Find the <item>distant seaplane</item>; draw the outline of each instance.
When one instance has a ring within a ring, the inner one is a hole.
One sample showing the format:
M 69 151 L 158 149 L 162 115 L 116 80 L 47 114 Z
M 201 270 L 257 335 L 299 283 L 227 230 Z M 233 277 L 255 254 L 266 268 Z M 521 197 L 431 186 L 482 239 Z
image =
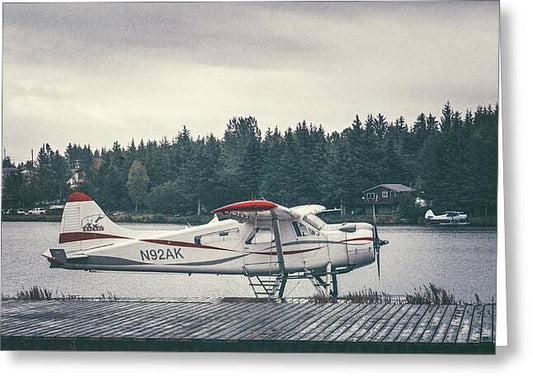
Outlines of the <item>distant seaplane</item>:
M 266 200 L 251 200 L 221 207 L 213 211 L 214 217 L 210 222 L 204 225 L 177 230 L 129 230 L 112 222 L 92 198 L 81 192 L 74 192 L 69 196 L 63 212 L 59 237 L 59 247 L 49 249 L 42 254 L 51 264 L 51 268 L 99 271 L 133 271 L 243 275 L 247 277 L 255 296 L 283 297 L 288 279 L 309 279 L 318 290 L 333 297 L 338 297 L 337 276 L 376 262 L 378 273 L 380 277 L 380 248 L 389 241 L 379 239 L 377 225 L 363 222 L 336 224 L 327 224 L 316 215 L 328 210 L 322 205 L 306 205 L 287 208 Z
M 425 214 L 425 218 L 426 222 L 430 224 L 447 225 L 466 225 L 470 223 L 467 220 L 468 216 L 466 213 L 457 211 L 447 211 L 444 213 L 436 216 L 430 208 Z

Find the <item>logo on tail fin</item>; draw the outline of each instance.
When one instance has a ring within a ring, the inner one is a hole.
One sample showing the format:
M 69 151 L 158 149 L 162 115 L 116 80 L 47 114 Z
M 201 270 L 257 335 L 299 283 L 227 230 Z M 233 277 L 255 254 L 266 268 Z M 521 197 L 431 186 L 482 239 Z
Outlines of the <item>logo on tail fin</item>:
M 106 217 L 102 214 L 95 214 L 93 215 L 82 218 L 81 221 L 82 231 L 103 231 L 104 227 L 98 223 Z

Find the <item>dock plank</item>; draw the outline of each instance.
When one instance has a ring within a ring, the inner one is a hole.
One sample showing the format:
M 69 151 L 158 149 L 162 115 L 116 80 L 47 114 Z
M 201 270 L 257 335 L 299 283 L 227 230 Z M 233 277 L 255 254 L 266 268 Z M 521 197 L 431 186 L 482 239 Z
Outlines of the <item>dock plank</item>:
M 476 343 L 480 342 L 481 337 L 481 333 L 483 313 L 483 305 L 474 305 L 474 310 L 468 341 L 470 343 Z
M 472 318 L 473 320 L 474 306 L 472 305 L 467 305 L 464 312 L 455 343 L 467 343 L 470 333 Z
M 350 320 L 355 320 L 359 317 L 363 315 L 363 311 L 372 307 L 367 304 L 355 303 L 357 304 L 348 304 L 350 305 L 345 312 L 344 316 L 339 318 L 333 322 L 326 328 L 309 339 L 314 341 L 318 341 L 331 340 L 342 333 L 347 326 L 346 322 Z
M 141 337 L 150 336 L 153 338 L 157 338 L 158 334 L 166 330 L 173 329 L 180 327 L 188 322 L 191 316 L 194 316 L 198 314 L 208 314 L 217 307 L 214 305 L 206 306 L 202 303 L 181 304 L 178 309 L 166 306 L 165 305 L 164 310 L 158 317 L 150 317 L 149 324 L 143 325 L 138 325 L 137 329 L 132 330 L 131 335 Z
M 319 320 L 322 316 L 332 310 L 332 309 L 335 304 L 327 303 L 329 304 L 319 304 L 318 308 L 306 313 L 297 321 L 295 321 L 296 324 L 291 326 L 289 330 L 282 334 L 275 337 L 278 340 L 291 340 L 296 335 L 303 330 L 308 326 Z
M 263 340 L 279 340 L 286 336 L 291 334 L 295 328 L 300 325 L 310 317 L 311 317 L 324 306 L 319 304 L 309 303 L 298 304 L 301 308 L 298 313 L 291 318 L 284 322 L 280 325 L 273 331 L 267 335 L 263 336 Z
M 275 311 L 282 310 L 284 306 L 279 306 L 272 303 L 264 303 L 260 304 L 255 304 L 254 308 L 247 315 L 243 316 L 237 325 L 233 325 L 231 324 L 221 328 L 208 335 L 218 339 L 233 339 L 240 333 L 248 330 L 255 325 L 260 324 L 269 318 Z
M 492 329 L 493 321 L 493 305 L 484 305 L 483 316 L 481 332 L 481 337 L 480 342 L 488 343 L 493 342 L 493 327 Z
M 403 304 L 399 306 L 401 306 L 395 313 L 381 328 L 370 340 L 372 342 L 382 342 L 394 329 L 408 312 L 411 307 L 412 306 L 407 304 Z
M 187 338 L 187 333 L 193 330 L 208 324 L 212 321 L 217 320 L 220 314 L 230 313 L 239 306 L 230 307 L 223 303 L 218 303 L 207 306 L 204 310 L 201 306 L 197 306 L 186 314 L 181 314 L 176 311 L 176 318 L 171 318 L 172 322 L 159 328 L 155 331 L 153 331 L 148 335 L 152 338 L 162 339 L 167 338 Z
M 347 316 L 333 331 L 329 332 L 326 336 L 320 339 L 327 341 L 336 341 L 340 337 L 355 324 L 365 317 L 373 314 L 377 311 L 383 307 L 383 306 L 372 304 L 363 304 L 364 307 L 351 316 Z
M 280 309 L 273 314 L 268 321 L 260 323 L 260 322 L 253 326 L 248 331 L 239 333 L 234 338 L 237 340 L 266 340 L 269 336 L 273 336 L 278 333 L 281 326 L 286 324 L 299 315 L 304 308 L 302 303 L 299 302 L 292 305 L 287 303 L 284 310 Z
M 210 298 L 180 298 L 173 301 L 158 299 L 148 300 L 101 301 L 80 299 L 64 300 L 30 301 L 5 300 L 2 304 L 1 324 L 2 346 L 16 349 L 20 346 L 63 346 L 67 349 L 80 349 L 97 343 L 98 349 L 122 350 L 119 344 L 127 344 L 128 349 L 175 349 L 233 350 L 246 349 L 254 351 L 264 350 L 309 351 L 313 349 L 343 351 L 358 349 L 362 351 L 411 351 L 449 351 L 483 353 L 494 352 L 495 305 L 413 305 L 397 303 L 370 304 L 354 303 L 319 303 L 303 300 L 287 301 L 283 303 L 230 300 Z M 463 346 L 454 348 L 455 343 Z
M 452 319 L 449 325 L 443 341 L 445 343 L 454 343 L 457 339 L 463 318 L 466 307 L 466 305 L 457 305 L 453 314 Z
M 253 303 L 229 304 L 224 301 L 222 307 L 226 307 L 226 310 L 220 314 L 214 314 L 209 318 L 199 321 L 195 327 L 190 327 L 185 331 L 179 334 L 173 332 L 173 336 L 178 336 L 193 339 L 208 336 L 210 332 L 214 332 L 222 327 L 226 327 L 233 323 L 238 324 L 246 314 L 253 310 Z
M 337 313 L 344 310 L 346 306 L 341 304 L 329 304 L 328 308 L 324 308 L 320 313 L 315 316 L 312 322 L 306 323 L 308 324 L 303 323 L 301 328 L 291 336 L 286 339 L 290 340 L 296 340 L 301 338 L 309 334 L 330 318 L 332 316 L 336 316 Z
M 398 321 L 390 331 L 381 342 L 388 343 L 393 343 L 400 334 L 411 320 L 414 315 L 420 309 L 421 305 L 405 305 L 410 307 L 408 309 L 402 317 Z
M 374 310 L 362 316 L 362 317 L 346 328 L 346 330 L 333 340 L 337 341 L 345 341 L 357 332 L 362 328 L 365 332 L 375 323 L 377 319 L 388 311 L 393 305 L 382 304 L 384 305 L 375 305 Z
M 379 333 L 385 325 L 389 323 L 389 322 L 396 314 L 400 310 L 402 306 L 398 304 L 396 305 L 392 305 L 392 308 L 389 310 L 382 316 L 376 319 L 375 325 L 370 326 L 366 333 L 360 336 L 360 339 L 354 334 L 353 338 L 356 338 L 356 340 L 364 341 L 365 342 L 372 341 L 373 337 Z M 348 340 L 352 340 L 351 338 Z
M 447 310 L 448 306 L 444 305 L 440 305 L 437 309 L 435 313 L 429 322 L 419 341 L 420 342 L 432 342 L 433 338 L 435 335 L 439 325 L 441 322 L 443 317 Z
M 428 305 L 421 305 L 411 317 L 397 337 L 395 338 L 394 342 L 407 342 L 409 338 L 426 312 L 429 307 Z
M 440 343 L 444 342 L 445 337 L 454 316 L 456 308 L 456 305 L 446 305 L 446 311 L 439 322 L 438 327 L 431 341 L 433 343 Z
M 301 340 L 309 340 L 321 333 L 331 328 L 334 323 L 343 317 L 349 314 L 349 312 L 353 306 L 353 304 L 348 303 L 344 303 L 339 305 L 339 307 L 318 324 L 314 326 L 315 327 L 308 331 L 298 338 Z
M 131 337 L 140 336 L 153 333 L 155 328 L 162 326 L 169 318 L 171 314 L 175 309 L 169 308 L 168 304 L 162 303 L 151 303 L 150 306 L 137 305 L 138 308 L 133 315 L 129 314 L 115 322 L 115 328 L 110 330 L 102 331 L 100 336 L 111 337 Z M 191 305 L 180 305 L 178 310 L 181 316 L 182 316 L 195 308 Z
M 422 336 L 429 324 L 431 320 L 437 311 L 440 306 L 430 305 L 423 316 L 421 318 L 417 325 L 409 337 L 407 342 L 411 343 L 415 343 L 420 342 Z

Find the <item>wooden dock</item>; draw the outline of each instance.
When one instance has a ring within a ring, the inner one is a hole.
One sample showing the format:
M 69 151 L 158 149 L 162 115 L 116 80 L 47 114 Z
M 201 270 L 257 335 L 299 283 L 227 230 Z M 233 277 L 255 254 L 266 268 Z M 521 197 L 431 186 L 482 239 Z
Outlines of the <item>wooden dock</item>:
M 77 299 L 34 301 L 14 300 L 3 300 L 1 307 L 1 350 L 116 350 L 189 351 L 318 352 L 426 353 L 450 353 L 495 354 L 495 304 L 435 305 L 291 302 L 287 303 L 199 298 L 185 298 L 171 301 L 146 301 L 134 300 L 105 301 Z

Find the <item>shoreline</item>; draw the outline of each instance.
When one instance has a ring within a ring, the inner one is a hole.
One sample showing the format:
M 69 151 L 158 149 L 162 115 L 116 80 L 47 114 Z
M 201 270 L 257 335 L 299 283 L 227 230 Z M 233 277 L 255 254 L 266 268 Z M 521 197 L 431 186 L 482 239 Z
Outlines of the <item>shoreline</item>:
M 114 222 L 120 223 L 173 224 L 185 225 L 189 224 L 193 226 L 205 224 L 212 219 L 212 215 L 176 216 L 156 214 L 126 214 L 116 216 L 110 215 L 109 218 Z M 427 224 L 424 222 L 410 222 L 403 220 L 392 220 L 388 218 L 377 217 L 377 225 L 384 226 L 424 226 L 436 228 L 450 228 L 454 229 L 459 228 L 482 227 L 497 227 L 496 219 L 492 217 L 472 217 L 469 225 L 447 225 Z M 21 216 L 23 215 L 2 215 L 1 222 L 61 222 L 61 215 Z M 371 218 L 363 216 L 362 217 L 328 218 L 325 220 L 329 223 L 358 222 L 372 222 Z

